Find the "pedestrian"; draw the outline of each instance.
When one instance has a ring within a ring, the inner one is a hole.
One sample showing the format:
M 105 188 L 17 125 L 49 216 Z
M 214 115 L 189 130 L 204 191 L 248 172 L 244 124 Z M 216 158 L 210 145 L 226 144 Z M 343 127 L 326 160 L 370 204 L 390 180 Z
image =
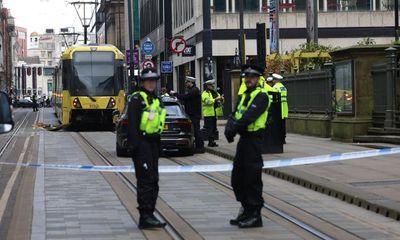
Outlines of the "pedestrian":
M 269 99 L 264 89 L 260 87 L 259 80 L 263 73 L 263 69 L 254 65 L 243 65 L 242 72 L 245 76 L 246 91 L 240 97 L 233 115 L 228 120 L 225 130 L 225 135 L 229 143 L 233 142 L 236 134 L 241 135 L 237 145 L 236 154 L 234 160 L 231 178 L 231 183 L 237 200 L 242 204 L 238 215 L 235 219 L 230 219 L 230 224 L 243 228 L 262 227 L 261 211 L 264 201 L 262 195 L 263 190 L 262 175 L 263 160 L 261 153 L 263 134 L 268 116 L 268 111 Z
M 204 121 L 204 127 L 207 131 L 208 139 L 208 147 L 216 147 L 218 146 L 215 141 L 215 137 L 214 136 L 217 130 L 217 115 L 216 110 L 219 105 L 223 103 L 223 97 L 217 92 L 214 89 L 215 80 L 209 80 L 205 82 L 206 88 L 203 92 L 201 97 L 202 101 L 202 106 Z
M 137 182 L 137 195 L 138 209 L 140 214 L 139 225 L 139 229 L 156 228 L 162 228 L 166 226 L 166 223 L 160 221 L 154 215 L 155 208 L 159 190 L 158 180 L 159 182 L 158 161 L 161 148 L 160 143 L 160 135 L 164 127 L 166 112 L 161 100 L 156 95 L 156 91 L 157 81 L 161 78 L 155 69 L 143 69 L 141 77 L 141 87 L 139 91 L 133 93 L 128 104 L 128 140 L 132 150 L 132 159 L 134 163 Z
M 282 128 L 281 126 L 282 131 L 281 133 L 282 143 L 286 144 L 286 120 L 288 117 L 288 106 L 287 91 L 286 87 L 280 82 L 284 79 L 281 75 L 277 74 L 273 73 L 275 74 L 272 74 L 273 80 L 273 87 L 276 91 L 280 93 L 281 97 L 281 110 Z
M 185 107 L 185 110 L 191 120 L 194 131 L 195 143 L 195 153 L 205 153 L 204 142 L 200 131 L 201 109 L 201 93 L 199 89 L 196 85 L 196 78 L 188 76 L 185 79 L 186 94 L 179 94 L 171 90 L 171 95 L 175 96 L 182 101 Z
M 33 105 L 32 103 L 33 111 L 33 112 L 37 112 L 38 110 L 37 101 L 37 97 L 36 93 L 34 93 L 31 98 Z
M 46 100 L 46 107 L 50 107 L 50 99 L 48 97 Z

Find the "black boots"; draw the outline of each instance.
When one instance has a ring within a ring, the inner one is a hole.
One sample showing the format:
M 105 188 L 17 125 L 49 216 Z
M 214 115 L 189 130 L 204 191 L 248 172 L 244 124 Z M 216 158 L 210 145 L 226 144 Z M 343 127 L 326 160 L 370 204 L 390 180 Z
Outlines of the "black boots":
M 231 225 L 236 225 L 236 226 L 238 225 L 240 221 L 244 220 L 246 217 L 244 213 L 244 209 L 242 206 L 239 210 L 238 216 L 234 219 L 231 219 L 230 222 Z
M 166 223 L 159 220 L 153 215 L 147 215 L 142 217 L 140 217 L 139 222 L 139 226 L 138 224 L 139 229 L 143 229 L 158 228 L 164 228 L 166 225 Z
M 251 228 L 262 227 L 263 225 L 261 216 L 258 212 L 257 214 L 252 214 L 247 217 L 244 219 L 240 221 L 239 220 L 238 227 L 241 228 Z
M 240 228 L 250 228 L 261 227 L 263 226 L 260 210 L 252 211 L 246 211 L 242 208 L 241 208 L 236 219 L 231 219 L 230 222 L 231 225 L 236 225 Z

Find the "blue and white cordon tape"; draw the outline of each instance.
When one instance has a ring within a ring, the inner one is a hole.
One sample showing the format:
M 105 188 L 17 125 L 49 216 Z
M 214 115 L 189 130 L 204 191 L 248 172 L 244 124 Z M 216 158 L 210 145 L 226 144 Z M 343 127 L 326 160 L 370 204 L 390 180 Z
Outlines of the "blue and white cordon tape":
M 288 167 L 293 166 L 313 164 L 348 160 L 373 157 L 400 153 L 400 147 L 398 148 L 387 148 L 376 150 L 372 150 L 343 153 L 338 153 L 323 155 L 307 157 L 287 159 L 264 161 L 263 169 L 271 168 Z M 23 167 L 42 168 L 46 169 L 67 170 L 98 172 L 135 172 L 133 165 L 119 166 L 105 166 L 83 165 L 52 164 L 31 164 L 33 163 L 16 164 L 5 162 L 0 162 L 0 165 L 18 165 Z M 217 172 L 232 171 L 233 165 L 231 164 L 216 164 L 212 165 L 188 165 L 184 166 L 176 165 L 167 165 L 159 166 L 159 173 L 182 173 L 205 172 Z

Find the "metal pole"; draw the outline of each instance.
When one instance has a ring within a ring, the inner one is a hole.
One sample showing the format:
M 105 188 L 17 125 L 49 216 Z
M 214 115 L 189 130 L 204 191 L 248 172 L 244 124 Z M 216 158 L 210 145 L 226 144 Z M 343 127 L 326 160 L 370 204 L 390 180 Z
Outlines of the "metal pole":
M 86 24 L 84 27 L 84 44 L 87 44 L 88 36 L 87 38 L 88 33 L 87 32 L 88 27 Z
M 240 21 L 240 25 L 239 40 L 239 49 L 240 63 L 243 64 L 244 64 L 246 60 L 245 51 L 245 45 L 244 40 L 245 42 L 244 33 L 244 7 L 243 0 L 239 0 Z
M 398 42 L 399 40 L 399 7 L 398 0 L 395 0 L 394 8 L 395 12 L 395 41 Z
M 397 49 L 391 47 L 386 49 L 385 50 L 387 59 L 388 59 L 387 69 L 386 90 L 386 107 L 385 116 L 384 127 L 386 128 L 390 128 L 394 127 L 394 123 L 395 95 L 395 91 L 394 87 L 395 77 L 397 58 Z
M 306 4 L 307 4 L 306 12 L 307 32 L 307 43 L 314 42 L 314 43 L 318 43 L 318 11 L 316 2 L 313 0 L 307 0 Z
M 133 36 L 132 11 L 132 0 L 128 0 L 128 20 L 129 40 L 129 55 L 130 59 L 129 66 L 129 79 L 128 90 L 130 94 L 133 89 L 132 88 L 132 84 L 134 80 L 134 57 L 133 50 L 134 52 L 133 41 Z
M 207 0 L 203 1 L 203 72 L 204 76 L 203 78 L 204 82 L 213 78 L 212 61 L 212 40 L 211 19 L 211 11 L 210 13 L 211 7 L 210 0 Z

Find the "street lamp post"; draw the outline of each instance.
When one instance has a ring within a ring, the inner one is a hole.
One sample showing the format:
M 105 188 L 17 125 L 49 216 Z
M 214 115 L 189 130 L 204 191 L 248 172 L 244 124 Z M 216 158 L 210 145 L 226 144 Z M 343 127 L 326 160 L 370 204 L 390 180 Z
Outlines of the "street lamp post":
M 134 81 L 134 56 L 133 32 L 133 28 L 132 19 L 133 21 L 132 12 L 132 0 L 128 0 L 128 19 L 129 39 L 129 56 L 130 60 L 129 65 L 129 80 L 128 89 L 129 93 L 133 90 L 132 87 L 132 85 Z
M 239 0 L 240 22 L 239 42 L 239 50 L 240 62 L 241 64 L 245 64 L 246 59 L 245 52 L 245 45 L 244 26 L 244 5 L 243 0 Z
M 398 0 L 395 0 L 394 6 L 395 14 L 395 42 L 397 43 L 399 40 L 399 7 Z

